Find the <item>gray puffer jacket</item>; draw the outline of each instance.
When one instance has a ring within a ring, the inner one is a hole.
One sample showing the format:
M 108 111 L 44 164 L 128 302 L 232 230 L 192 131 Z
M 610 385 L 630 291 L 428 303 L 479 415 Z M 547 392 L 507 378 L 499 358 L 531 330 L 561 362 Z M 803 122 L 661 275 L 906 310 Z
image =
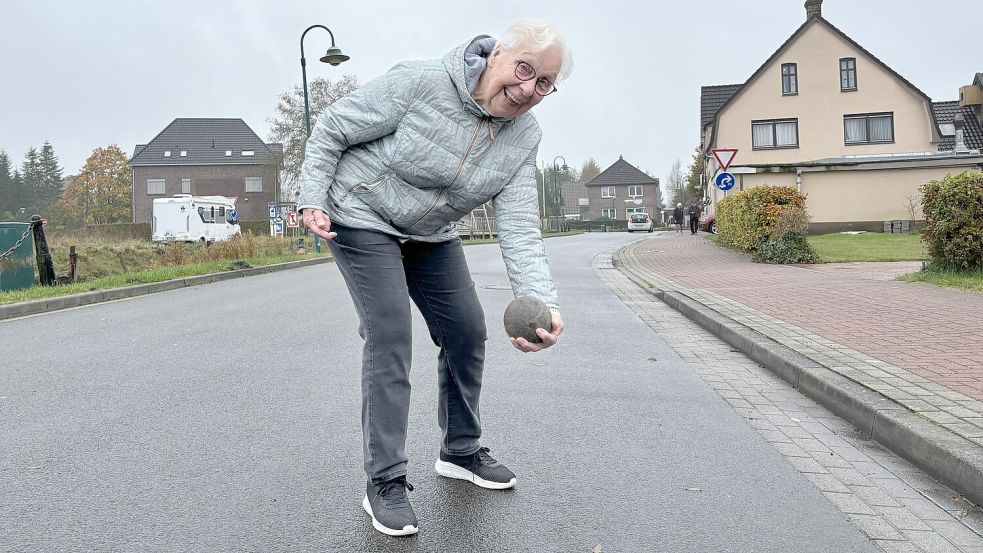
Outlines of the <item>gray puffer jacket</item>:
M 502 253 L 515 296 L 534 296 L 543 299 L 552 309 L 558 310 L 557 296 L 540 231 L 536 177 L 536 156 L 542 132 L 531 112 L 511 120 L 491 117 L 471 96 L 465 81 L 465 49 L 482 35 L 449 52 L 442 60 L 404 62 L 331 105 L 319 118 L 308 142 L 301 177 L 300 209 L 313 208 L 325 211 L 335 222 L 352 227 L 380 231 L 400 238 L 433 242 L 450 240 L 458 236 L 451 224 L 489 200 L 493 202 Z

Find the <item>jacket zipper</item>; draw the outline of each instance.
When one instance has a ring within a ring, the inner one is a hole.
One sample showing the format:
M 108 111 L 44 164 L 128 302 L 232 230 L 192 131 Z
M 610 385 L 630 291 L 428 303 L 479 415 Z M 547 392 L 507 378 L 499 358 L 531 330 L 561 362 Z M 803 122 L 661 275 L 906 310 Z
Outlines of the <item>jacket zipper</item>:
M 467 158 L 473 149 L 480 131 L 483 125 L 479 122 L 476 128 L 468 147 L 459 165 L 452 181 L 448 187 L 453 186 L 461 173 Z M 423 214 L 411 223 L 406 226 L 406 228 L 411 228 L 425 218 L 436 206 L 444 194 L 444 190 L 440 190 L 429 207 Z M 489 118 L 488 123 L 492 124 Z

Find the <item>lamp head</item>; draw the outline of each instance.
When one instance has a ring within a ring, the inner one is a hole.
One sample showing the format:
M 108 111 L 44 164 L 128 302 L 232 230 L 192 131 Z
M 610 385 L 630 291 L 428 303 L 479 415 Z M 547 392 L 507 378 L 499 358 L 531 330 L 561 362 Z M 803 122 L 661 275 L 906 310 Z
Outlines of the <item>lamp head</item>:
M 339 48 L 333 46 L 329 48 L 324 56 L 320 58 L 320 61 L 331 65 L 336 66 L 345 61 L 350 60 L 349 56 L 344 54 Z

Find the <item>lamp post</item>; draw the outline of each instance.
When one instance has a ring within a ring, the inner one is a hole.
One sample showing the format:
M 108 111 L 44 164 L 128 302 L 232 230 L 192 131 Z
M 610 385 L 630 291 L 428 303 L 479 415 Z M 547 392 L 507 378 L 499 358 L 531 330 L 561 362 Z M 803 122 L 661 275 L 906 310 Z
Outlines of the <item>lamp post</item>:
M 335 40 L 332 31 L 324 25 L 313 25 L 304 30 L 300 39 L 301 57 L 303 92 L 304 92 L 306 133 L 309 139 L 312 131 L 311 126 L 308 88 L 306 74 L 306 60 L 304 52 L 304 38 L 309 31 L 315 28 L 320 28 L 326 30 L 329 34 L 331 38 L 331 45 L 326 52 L 326 54 L 320 58 L 320 61 L 335 66 L 351 58 L 342 52 L 335 44 Z M 315 252 L 321 253 L 319 236 L 314 235 L 315 247 Z
M 559 215 L 562 221 L 564 214 L 564 210 L 562 188 L 562 180 L 559 171 L 561 170 L 565 173 L 569 171 L 569 167 L 564 157 L 560 155 L 555 157 L 553 161 L 554 177 L 554 182 L 553 201 L 559 211 Z M 558 159 L 563 160 L 563 164 L 558 169 L 557 162 Z
M 351 58 L 344 54 L 339 48 L 335 46 L 335 40 L 333 34 L 330 29 L 322 25 L 312 25 L 306 29 L 302 34 L 300 42 L 301 46 L 301 59 L 302 73 L 305 107 L 305 113 L 306 129 L 308 137 L 311 135 L 311 130 L 309 100 L 306 73 L 306 62 L 303 42 L 306 35 L 309 31 L 315 28 L 320 28 L 326 30 L 329 34 L 331 38 L 331 47 L 327 50 L 325 55 L 320 58 L 320 61 L 335 66 Z

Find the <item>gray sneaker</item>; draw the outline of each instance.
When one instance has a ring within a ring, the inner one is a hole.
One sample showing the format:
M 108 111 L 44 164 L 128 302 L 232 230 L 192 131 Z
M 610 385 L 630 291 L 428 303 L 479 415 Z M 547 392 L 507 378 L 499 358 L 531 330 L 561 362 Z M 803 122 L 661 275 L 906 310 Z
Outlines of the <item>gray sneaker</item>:
M 466 480 L 486 489 L 507 489 L 516 486 L 516 477 L 514 473 L 489 455 L 489 448 L 483 447 L 471 455 L 462 456 L 450 455 L 441 450 L 438 459 L 435 464 L 435 469 L 438 474 L 445 477 Z
M 366 493 L 362 504 L 365 511 L 371 516 L 374 528 L 380 532 L 392 536 L 405 536 L 414 534 L 418 532 L 418 522 L 407 495 L 407 490 L 413 490 L 413 486 L 407 481 L 405 476 L 401 476 L 377 485 L 367 482 Z

